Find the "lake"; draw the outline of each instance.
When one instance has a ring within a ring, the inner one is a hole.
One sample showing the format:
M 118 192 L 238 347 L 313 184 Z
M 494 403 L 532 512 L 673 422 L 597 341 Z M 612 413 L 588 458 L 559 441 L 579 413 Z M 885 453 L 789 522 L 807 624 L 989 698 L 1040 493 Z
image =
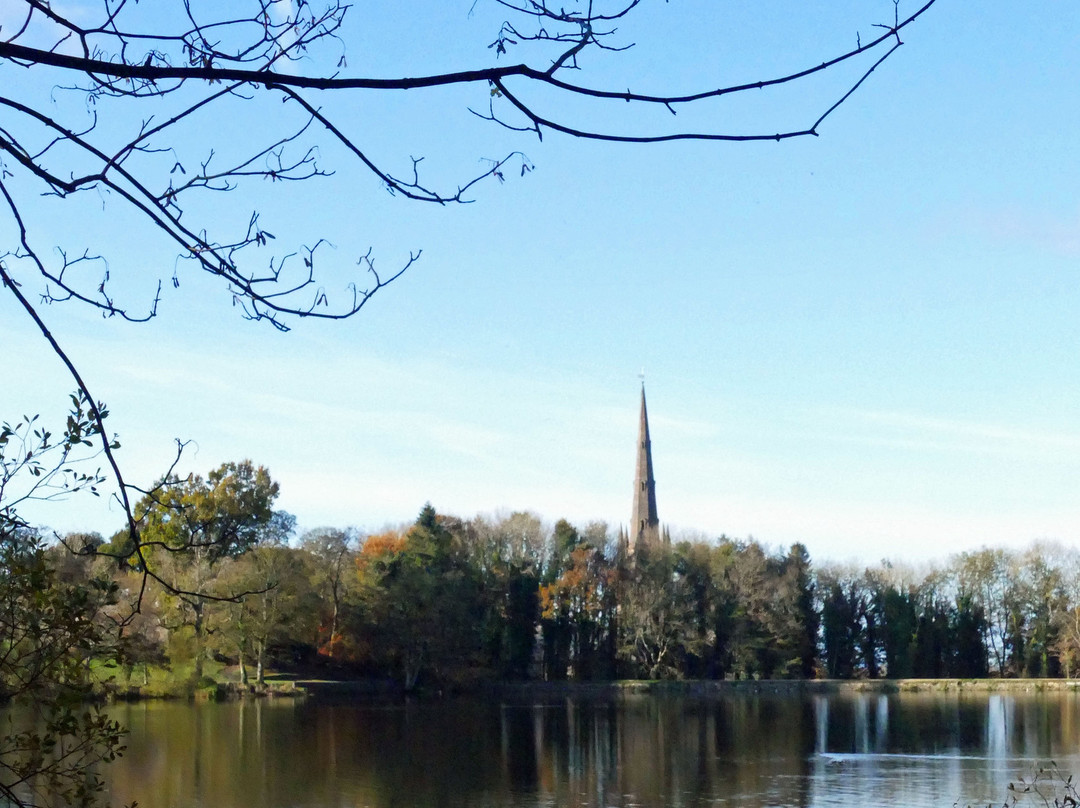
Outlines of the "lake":
M 1080 699 L 1074 691 L 1049 693 L 848 693 L 785 695 L 736 694 L 698 698 L 640 695 L 620 699 L 568 697 L 529 702 L 516 699 L 454 699 L 377 705 L 316 697 L 198 704 L 147 702 L 117 706 L 113 713 L 131 728 L 127 754 L 108 770 L 115 804 L 137 802 L 145 808 L 410 808 L 584 806 L 590 808 L 684 806 L 902 806 L 906 807 L 1003 804 L 1009 782 L 1032 771 L 1034 765 L 1054 760 L 1065 770 L 1080 772 Z

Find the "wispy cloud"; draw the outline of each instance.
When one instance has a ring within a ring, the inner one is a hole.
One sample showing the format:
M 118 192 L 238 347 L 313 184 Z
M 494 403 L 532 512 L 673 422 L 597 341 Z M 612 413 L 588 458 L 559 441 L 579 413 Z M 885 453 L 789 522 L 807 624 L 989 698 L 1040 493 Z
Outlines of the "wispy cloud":
M 846 437 L 855 441 L 869 440 L 935 448 L 966 448 L 973 451 L 1011 451 L 1033 449 L 1080 450 L 1080 433 L 1046 431 L 979 421 L 940 417 L 900 411 L 851 409 L 834 411 L 834 416 L 849 423 L 860 424 L 873 428 L 872 432 L 851 433 Z

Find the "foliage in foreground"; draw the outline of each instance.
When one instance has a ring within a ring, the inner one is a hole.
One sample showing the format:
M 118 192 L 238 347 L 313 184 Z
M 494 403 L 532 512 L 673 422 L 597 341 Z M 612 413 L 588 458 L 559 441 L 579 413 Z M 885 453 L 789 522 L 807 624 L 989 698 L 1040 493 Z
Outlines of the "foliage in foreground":
M 0 799 L 10 806 L 94 805 L 104 788 L 97 764 L 114 759 L 124 749 L 122 728 L 90 701 L 93 678 L 90 659 L 107 660 L 116 655 L 116 625 L 106 616 L 117 601 L 117 586 L 108 576 L 82 575 L 75 581 L 60 574 L 39 534 L 18 518 L 18 505 L 33 500 L 52 500 L 83 489 L 95 493 L 101 474 L 80 470 L 95 454 L 92 442 L 104 436 L 84 397 L 75 394 L 64 431 L 54 434 L 32 417 L 0 425 L 0 704 L 5 705 L 0 732 Z
M 123 749 L 121 727 L 90 701 L 92 679 L 88 662 L 91 656 L 102 657 L 114 644 L 109 625 L 102 621 L 103 608 L 115 600 L 115 584 L 101 579 L 69 585 L 58 580 L 39 538 L 28 530 L 0 524 L 0 700 L 18 708 L 5 711 L 0 748 L 0 795 L 10 805 L 92 805 L 104 786 L 96 764 L 115 758 Z
M 1055 762 L 1051 761 L 1048 765 L 1035 766 L 1030 773 L 1009 783 L 1007 787 L 1007 796 L 1002 804 L 1002 808 L 1009 808 L 1020 805 L 1044 806 L 1042 808 L 1076 808 L 1080 803 L 1080 795 L 1072 775 L 1063 771 Z M 976 808 L 971 804 L 967 804 L 965 808 Z M 956 808 L 960 805 L 959 801 L 953 806 Z M 994 808 L 991 804 L 986 808 Z

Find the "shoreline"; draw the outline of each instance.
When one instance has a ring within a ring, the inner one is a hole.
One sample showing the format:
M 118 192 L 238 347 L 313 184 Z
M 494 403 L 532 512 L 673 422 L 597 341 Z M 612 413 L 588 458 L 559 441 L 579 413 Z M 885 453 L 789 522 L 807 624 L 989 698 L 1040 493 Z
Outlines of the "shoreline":
M 295 698 L 307 695 L 307 689 L 293 681 L 267 683 L 263 685 L 218 682 L 215 686 L 187 687 L 179 687 L 175 690 L 144 692 L 142 686 L 104 687 L 94 692 L 104 702 L 110 703 L 187 700 L 192 701 L 222 701 L 257 698 Z
M 499 695 L 537 698 L 574 695 L 617 698 L 644 695 L 699 697 L 730 695 L 781 695 L 853 693 L 886 694 L 909 693 L 1080 692 L 1080 679 L 911 679 L 843 680 L 818 679 L 814 680 L 712 680 L 581 682 L 536 682 L 500 683 L 487 686 L 484 691 Z
M 573 697 L 615 699 L 649 696 L 703 698 L 736 695 L 788 696 L 821 694 L 992 693 L 1080 692 L 1080 679 L 989 679 L 763 680 L 625 680 L 606 682 L 490 682 L 459 690 L 406 692 L 384 680 L 297 679 L 271 682 L 261 687 L 228 682 L 186 693 L 142 693 L 138 687 L 111 690 L 101 694 L 107 702 L 161 700 L 230 700 L 234 699 L 328 697 L 334 699 L 373 701 L 395 701 L 408 697 L 431 699 L 461 696 L 491 696 L 511 700 L 542 700 Z

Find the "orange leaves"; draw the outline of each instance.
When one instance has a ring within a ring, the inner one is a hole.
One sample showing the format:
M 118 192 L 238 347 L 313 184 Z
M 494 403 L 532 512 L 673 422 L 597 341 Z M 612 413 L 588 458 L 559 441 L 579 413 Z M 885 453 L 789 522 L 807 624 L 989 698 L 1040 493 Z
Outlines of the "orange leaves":
M 379 562 L 385 562 L 404 551 L 406 546 L 406 538 L 399 531 L 391 530 L 386 532 L 369 536 L 357 556 L 356 561 L 358 571 L 361 575 L 373 564 Z
M 360 552 L 361 556 L 373 557 L 396 554 L 405 550 L 406 538 L 400 532 L 392 530 L 381 534 L 372 535 L 367 538 Z
M 542 586 L 540 590 L 540 602 L 543 618 L 547 620 L 560 619 L 592 619 L 603 613 L 605 605 L 605 594 L 613 579 L 614 572 L 599 551 L 585 545 L 580 545 L 571 552 L 567 568 L 554 583 Z

